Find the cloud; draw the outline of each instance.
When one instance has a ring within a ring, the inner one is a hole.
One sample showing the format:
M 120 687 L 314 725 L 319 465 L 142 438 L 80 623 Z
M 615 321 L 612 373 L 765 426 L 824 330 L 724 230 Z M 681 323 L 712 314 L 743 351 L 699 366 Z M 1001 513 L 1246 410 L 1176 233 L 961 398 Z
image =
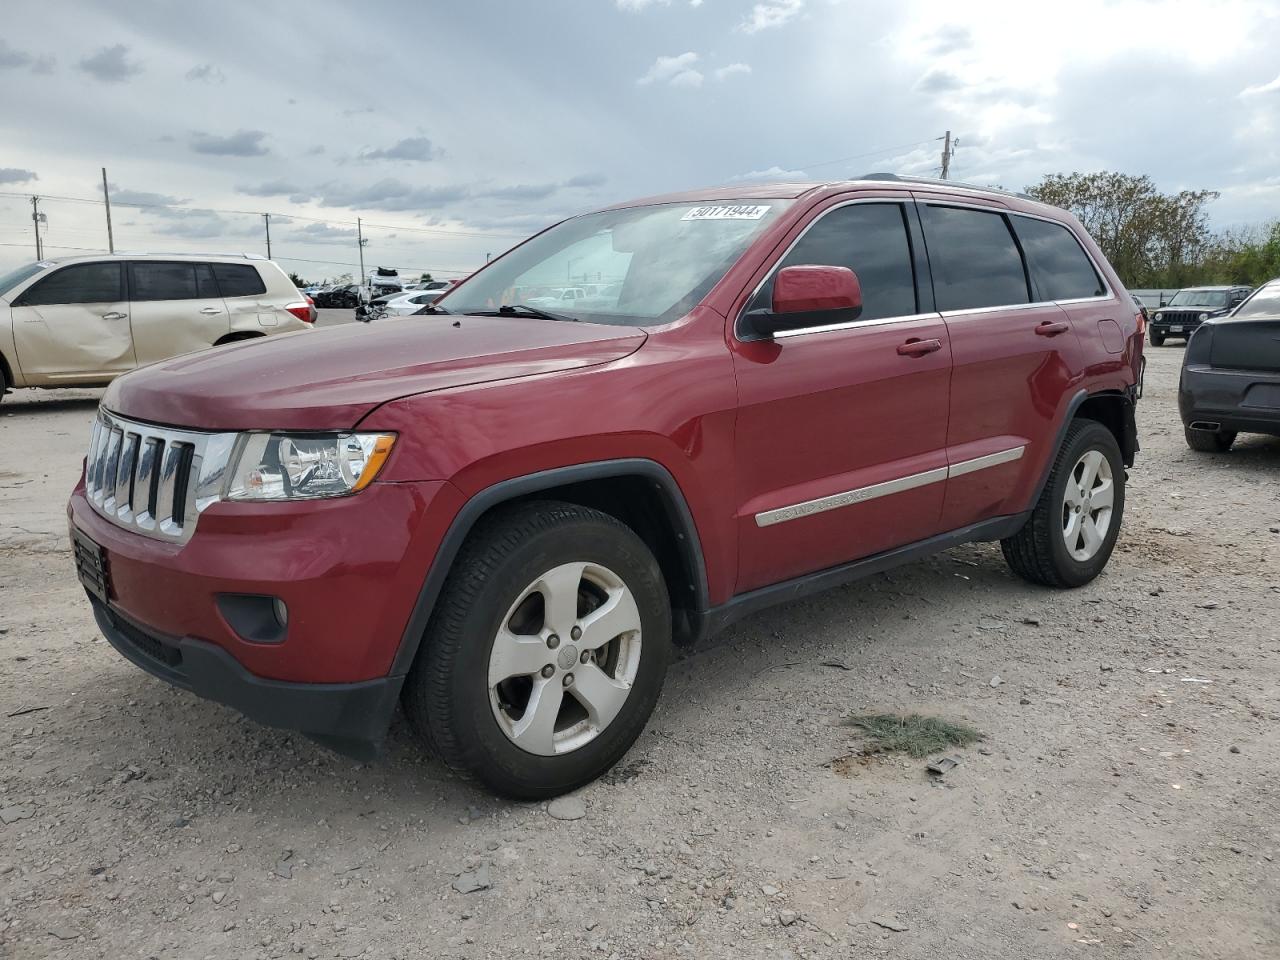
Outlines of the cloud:
M 465 198 L 469 195 L 467 189 L 461 186 L 417 187 L 395 178 L 385 178 L 372 184 L 356 186 L 342 183 L 331 183 L 320 186 L 315 192 L 322 206 L 375 209 L 389 211 L 423 211 L 437 208 Z
M 222 70 L 211 63 L 197 64 L 189 70 L 185 76 L 188 81 L 194 81 L 220 84 L 225 82 L 226 78 Z
M 604 175 L 597 173 L 589 173 L 587 174 L 580 174 L 572 177 L 563 182 L 562 186 L 568 188 L 591 188 L 604 185 L 609 179 Z
M 549 183 L 542 184 L 524 184 L 495 188 L 479 192 L 475 196 L 508 200 L 528 201 L 544 199 L 554 194 L 559 188 L 559 184 Z
M 318 156 L 324 154 L 326 150 L 325 144 L 317 144 L 307 149 L 304 153 L 308 156 Z
M 964 84 L 954 73 L 940 68 L 934 68 L 927 71 L 916 83 L 914 89 L 920 92 L 929 93 L 940 93 L 960 89 Z
M 263 142 L 267 135 L 264 131 L 252 130 L 240 130 L 233 134 L 223 137 L 201 132 L 194 132 L 190 144 L 192 151 L 203 154 L 222 156 L 261 156 L 270 152 Z
M 110 193 L 111 201 L 116 204 L 146 207 L 163 207 L 181 204 L 187 202 L 182 198 L 153 192 L 124 189 L 115 184 L 110 184 Z
M 333 242 L 346 242 L 356 240 L 359 232 L 354 228 L 334 227 L 326 223 L 313 222 L 291 231 L 288 235 L 289 239 L 304 242 L 318 243 Z
M 929 51 L 932 55 L 942 56 L 969 48 L 972 43 L 972 38 L 969 28 L 959 25 L 947 25 L 940 28 L 935 32 Z
M 1275 79 L 1267 83 L 1249 86 L 1240 92 L 1240 97 L 1248 97 L 1266 94 L 1280 91 L 1280 74 Z
M 660 5 L 664 6 L 669 5 L 670 0 L 616 0 L 617 9 L 635 12 L 641 11 L 651 6 Z
M 425 162 L 438 159 L 440 155 L 438 148 L 426 137 L 415 137 L 400 140 L 391 147 L 374 150 L 366 150 L 360 153 L 360 159 L 371 160 L 381 159 L 410 161 L 417 162 Z
M 733 76 L 750 74 L 753 70 L 748 64 L 740 62 L 735 62 L 715 70 L 714 74 L 716 81 L 723 81 Z
M 137 62 L 128 60 L 129 48 L 121 43 L 110 47 L 103 48 L 96 53 L 79 61 L 78 68 L 104 83 L 116 83 L 123 82 L 142 72 L 142 67 Z
M 307 190 L 288 181 L 278 179 L 254 185 L 241 185 L 236 187 L 237 192 L 248 196 L 261 197 L 270 197 L 296 195 L 305 195 Z
M 0 69 L 13 69 L 28 68 L 32 73 L 41 74 L 52 73 L 55 62 L 54 57 L 48 54 L 36 55 L 12 48 L 6 41 L 0 38 Z
M 676 56 L 659 56 L 644 75 L 637 79 L 637 85 L 648 85 L 656 83 L 666 83 L 673 86 L 696 87 L 702 85 L 703 75 L 693 67 L 700 59 L 696 52 L 689 51 Z
M 805 0 L 771 0 L 769 2 L 756 3 L 748 15 L 739 25 L 738 29 L 745 33 L 752 34 L 765 30 L 780 27 L 791 21 L 803 10 Z
M 743 182 L 748 183 L 790 181 L 804 181 L 810 179 L 803 170 L 787 170 L 775 165 L 766 169 L 749 171 L 749 172 L 731 177 L 729 182 Z
M 0 168 L 0 184 L 14 184 L 37 180 L 38 178 L 37 174 L 33 171 L 17 168 Z

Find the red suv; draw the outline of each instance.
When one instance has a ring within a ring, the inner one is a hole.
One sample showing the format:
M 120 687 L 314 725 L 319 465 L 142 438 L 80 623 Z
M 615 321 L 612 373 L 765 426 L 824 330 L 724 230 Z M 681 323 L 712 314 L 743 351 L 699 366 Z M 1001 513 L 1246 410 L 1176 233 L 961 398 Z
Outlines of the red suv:
M 169 682 L 357 756 L 377 750 L 399 701 L 419 737 L 453 767 L 510 796 L 547 797 L 589 782 L 625 754 L 653 711 L 673 647 L 695 643 L 749 613 L 970 541 L 1000 541 L 1012 570 L 1034 583 L 1073 588 L 1094 579 L 1109 559 L 1122 521 L 1126 472 L 1138 447 L 1134 419 L 1144 340 L 1137 310 L 1097 247 L 1071 215 L 1006 192 L 885 176 L 838 184 L 729 187 L 629 203 L 565 221 L 528 240 L 443 295 L 430 315 L 178 357 L 117 379 L 104 397 L 69 514 L 77 566 L 102 632 L 126 659 Z

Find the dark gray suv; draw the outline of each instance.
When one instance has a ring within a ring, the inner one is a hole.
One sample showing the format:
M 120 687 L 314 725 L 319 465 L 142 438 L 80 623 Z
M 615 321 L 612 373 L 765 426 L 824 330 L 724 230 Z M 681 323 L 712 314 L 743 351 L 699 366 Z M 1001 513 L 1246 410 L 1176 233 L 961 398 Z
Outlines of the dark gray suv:
M 1181 289 L 1169 300 L 1167 305 L 1158 309 L 1151 315 L 1150 332 L 1150 341 L 1153 346 L 1161 346 L 1168 336 L 1179 337 L 1189 341 L 1191 334 L 1206 320 L 1226 315 L 1248 296 L 1251 288 L 1247 286 L 1201 286 Z

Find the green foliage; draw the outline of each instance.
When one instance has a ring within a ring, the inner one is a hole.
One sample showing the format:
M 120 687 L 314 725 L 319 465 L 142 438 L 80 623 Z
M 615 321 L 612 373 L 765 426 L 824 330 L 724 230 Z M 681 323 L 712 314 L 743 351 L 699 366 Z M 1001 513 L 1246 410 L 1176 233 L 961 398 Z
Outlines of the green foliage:
M 300 277 L 299 275 L 294 272 L 289 272 L 288 276 L 291 282 L 299 289 L 309 286 L 309 282 Z
M 423 273 L 420 278 L 420 282 L 424 283 L 428 283 L 433 282 L 433 278 L 434 279 L 430 273 Z
M 905 752 L 913 758 L 921 758 L 945 749 L 949 746 L 967 746 L 984 738 L 980 732 L 970 727 L 937 718 L 911 714 L 907 715 L 867 715 L 848 718 L 844 723 L 858 728 L 873 742 L 873 752 Z

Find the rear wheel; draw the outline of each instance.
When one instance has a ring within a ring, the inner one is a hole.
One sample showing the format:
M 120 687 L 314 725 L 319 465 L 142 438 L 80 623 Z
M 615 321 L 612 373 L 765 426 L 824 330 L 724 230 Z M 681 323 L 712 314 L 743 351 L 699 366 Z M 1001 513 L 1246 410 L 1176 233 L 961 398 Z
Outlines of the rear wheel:
M 3 365 L 0 365 L 0 400 L 1 402 L 8 391 L 9 386 Z
M 1150 334 L 1150 341 L 1152 345 L 1156 347 L 1163 346 L 1166 338 L 1165 334 L 1151 327 Z
M 633 531 L 607 514 L 570 504 L 543 501 L 501 509 L 481 522 L 455 561 L 406 684 L 403 701 L 408 719 L 422 740 L 449 765 L 507 796 L 530 799 L 554 796 L 591 782 L 620 759 L 639 735 L 657 703 L 671 650 L 671 615 L 665 582 L 653 554 Z
M 1184 425 L 1184 433 L 1187 444 L 1192 450 L 1211 453 L 1223 453 L 1229 451 L 1237 436 L 1236 431 L 1212 431 L 1196 429 Z
M 1013 571 L 1030 582 L 1063 588 L 1079 587 L 1093 580 L 1104 568 L 1114 548 L 1123 517 L 1125 486 L 1125 471 L 1119 447 L 1111 430 L 1096 421 L 1080 419 L 1071 424 L 1041 496 L 1025 526 L 1015 535 L 1001 542 L 1004 557 Z

